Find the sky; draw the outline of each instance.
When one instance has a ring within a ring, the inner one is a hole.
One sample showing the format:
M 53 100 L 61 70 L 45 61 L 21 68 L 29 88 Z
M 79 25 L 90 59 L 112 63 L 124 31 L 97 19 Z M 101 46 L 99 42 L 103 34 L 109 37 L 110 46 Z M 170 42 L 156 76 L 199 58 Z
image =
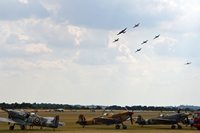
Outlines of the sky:
M 0 60 L 0 102 L 13 103 L 15 102 L 68 104 L 73 105 L 79 104 L 84 105 L 98 105 L 111 106 L 109 105 L 130 106 L 140 105 L 145 106 L 167 106 L 190 105 L 199 105 L 198 99 L 200 94 L 199 88 L 200 82 L 200 19 L 200 0 L 194 0 L 190 1 L 186 0 L 0 0 Z M 126 33 L 117 35 L 123 28 L 127 28 Z M 113 43 L 113 41 L 119 37 L 119 41 Z M 142 48 L 140 52 L 135 52 L 138 48 Z M 148 43 L 140 44 L 147 39 Z M 158 38 L 152 39 L 157 35 L 161 34 Z M 138 27 L 134 28 L 132 27 L 139 23 Z M 190 65 L 184 64 L 191 61 Z

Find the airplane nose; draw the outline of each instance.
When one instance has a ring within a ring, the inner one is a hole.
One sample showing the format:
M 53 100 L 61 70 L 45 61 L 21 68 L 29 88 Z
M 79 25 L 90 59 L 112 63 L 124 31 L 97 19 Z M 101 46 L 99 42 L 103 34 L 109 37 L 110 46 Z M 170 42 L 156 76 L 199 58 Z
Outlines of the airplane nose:
M 129 112 L 130 117 L 132 114 L 133 116 L 133 112 Z

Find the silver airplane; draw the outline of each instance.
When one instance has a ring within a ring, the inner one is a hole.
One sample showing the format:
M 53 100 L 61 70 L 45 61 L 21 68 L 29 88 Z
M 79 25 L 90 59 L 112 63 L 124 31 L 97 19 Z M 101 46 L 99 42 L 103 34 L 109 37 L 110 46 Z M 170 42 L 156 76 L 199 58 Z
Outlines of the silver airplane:
M 59 122 L 59 117 L 58 115 L 53 118 L 54 117 L 42 117 L 34 113 L 30 113 L 26 111 L 19 111 L 12 109 L 6 110 L 8 109 L 3 108 L 1 109 L 8 113 L 8 118 L 1 118 L 0 116 L 0 121 L 4 122 L 8 122 L 9 125 L 10 123 L 14 124 L 9 127 L 10 130 L 14 130 L 15 125 L 19 125 L 21 129 L 21 130 L 25 130 L 25 129 L 27 125 L 32 126 L 40 126 L 40 129 L 43 129 L 43 127 L 48 127 L 53 128 L 54 131 L 56 127 L 57 129 L 59 125 L 60 126 L 65 126 L 65 123 L 63 122 Z

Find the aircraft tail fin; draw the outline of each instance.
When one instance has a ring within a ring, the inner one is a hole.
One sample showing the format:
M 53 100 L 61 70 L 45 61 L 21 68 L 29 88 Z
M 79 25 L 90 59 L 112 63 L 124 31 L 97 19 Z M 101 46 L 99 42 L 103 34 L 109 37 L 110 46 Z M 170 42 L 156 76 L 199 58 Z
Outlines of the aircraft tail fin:
M 57 128 L 59 124 L 59 115 L 57 115 L 57 117 L 56 115 L 52 121 L 54 125 L 54 128 Z
M 135 123 L 138 123 L 140 125 L 144 125 L 145 123 L 145 121 L 141 115 L 138 115 L 137 120 Z
M 76 123 L 81 125 L 85 125 L 86 121 L 86 117 L 85 119 L 84 115 L 80 114 L 77 122 Z

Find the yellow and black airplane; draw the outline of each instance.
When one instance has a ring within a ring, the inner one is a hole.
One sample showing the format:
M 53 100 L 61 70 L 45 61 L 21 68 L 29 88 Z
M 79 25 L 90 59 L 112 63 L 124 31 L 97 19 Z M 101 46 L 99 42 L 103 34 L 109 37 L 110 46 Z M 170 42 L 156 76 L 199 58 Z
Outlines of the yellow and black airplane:
M 102 115 L 98 117 L 90 118 L 92 119 L 86 120 L 86 119 L 81 113 L 79 116 L 79 120 L 75 123 L 79 124 L 83 127 L 85 127 L 87 125 L 107 125 L 116 124 L 116 129 L 120 129 L 120 125 L 118 124 L 122 124 L 122 127 L 123 129 L 127 129 L 127 126 L 122 123 L 128 119 L 130 119 L 131 123 L 132 124 L 133 124 L 133 120 L 132 118 L 133 112 L 125 111 L 127 112 L 118 113 L 114 114 L 110 113 L 111 114 L 105 113 Z

